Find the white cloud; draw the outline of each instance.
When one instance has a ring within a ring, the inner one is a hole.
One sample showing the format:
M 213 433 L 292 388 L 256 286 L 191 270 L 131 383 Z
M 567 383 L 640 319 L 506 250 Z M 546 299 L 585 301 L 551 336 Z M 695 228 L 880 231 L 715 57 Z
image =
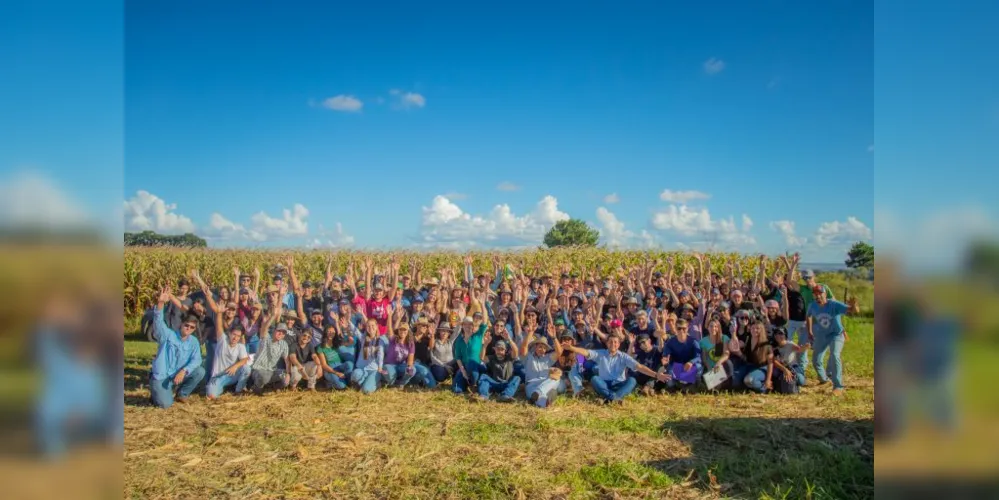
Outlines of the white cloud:
M 671 203 L 682 204 L 686 204 L 696 200 L 705 200 L 711 198 L 708 194 L 694 190 L 680 191 L 673 191 L 669 189 L 665 189 L 660 195 L 660 200 Z
M 354 237 L 345 233 L 341 223 L 338 221 L 332 231 L 327 231 L 321 226 L 319 226 L 318 237 L 307 242 L 307 246 L 311 248 L 339 248 L 352 246 L 355 242 Z
M 723 60 L 713 57 L 711 57 L 703 63 L 703 68 L 705 72 L 709 75 L 714 75 L 719 73 L 724 70 L 725 66 L 725 62 Z
M 32 171 L 20 171 L 0 181 L 0 224 L 12 226 L 25 226 L 55 229 L 67 229 L 75 226 L 88 225 L 92 223 L 89 215 L 56 184 L 53 179 L 41 173 Z
M 732 216 L 726 219 L 712 219 L 707 208 L 692 208 L 684 204 L 674 204 L 654 212 L 650 222 L 653 228 L 661 231 L 673 233 L 674 235 L 711 246 L 721 243 L 730 246 L 750 246 L 756 244 L 756 240 L 749 232 L 753 225 L 752 220 L 747 216 L 743 214 L 741 230 Z
M 281 217 L 271 217 L 262 211 L 255 214 L 251 217 L 251 224 L 248 229 L 243 225 L 231 221 L 219 213 L 213 213 L 210 218 L 208 227 L 204 228 L 199 234 L 210 239 L 232 240 L 236 241 L 245 240 L 260 242 L 279 239 L 286 239 L 303 237 L 308 234 L 308 224 L 306 220 L 309 214 L 308 208 L 301 204 L 295 204 L 291 210 L 283 209 Z
M 161 234 L 181 234 L 195 231 L 195 225 L 188 217 L 175 213 L 177 204 L 169 204 L 155 195 L 143 190 L 139 190 L 134 197 L 123 202 L 123 217 L 126 231 L 138 231 L 151 230 Z
M 609 204 L 614 204 L 619 203 L 620 199 L 617 193 L 613 193 L 606 195 L 603 199 L 604 203 Z
M 392 89 L 389 93 L 397 99 L 397 106 L 404 109 L 415 108 L 423 108 L 426 104 L 426 98 L 422 94 L 407 91 L 405 92 L 398 89 Z
M 276 237 L 285 238 L 298 237 L 306 235 L 308 231 L 308 225 L 306 219 L 309 214 L 308 209 L 300 203 L 296 203 L 292 210 L 284 209 L 280 218 L 269 217 L 263 210 L 252 216 L 251 219 L 253 229 L 260 232 L 268 237 Z
M 464 193 L 454 192 L 449 192 L 441 195 L 450 200 L 457 201 L 468 199 L 468 195 Z
M 521 190 L 521 186 L 508 181 L 504 181 L 497 185 L 497 190 L 509 192 Z
M 608 246 L 613 247 L 618 247 L 627 245 L 634 236 L 632 232 L 625 229 L 625 224 L 618 219 L 615 214 L 603 207 L 599 207 L 596 211 L 596 216 L 601 225 L 600 233 L 604 243 Z
M 433 200 L 430 207 L 422 207 L 422 219 L 420 231 L 420 243 L 425 246 L 460 248 L 483 245 L 488 246 L 503 246 L 536 245 L 540 243 L 544 235 L 557 221 L 569 219 L 569 215 L 558 210 L 557 199 L 549 195 L 540 200 L 532 212 L 522 216 L 515 215 L 507 204 L 496 205 L 486 216 L 468 214 L 446 197 L 438 195 Z
M 815 244 L 820 247 L 824 247 L 832 245 L 846 245 L 851 244 L 859 240 L 872 240 L 872 233 L 871 229 L 855 217 L 851 216 L 844 222 L 838 221 L 834 221 L 822 223 L 819 227 L 814 238 Z
M 359 112 L 363 107 L 363 102 L 354 96 L 342 94 L 325 99 L 322 103 L 322 106 L 328 109 L 344 112 Z
M 788 248 L 798 248 L 803 246 L 807 243 L 807 238 L 797 236 L 795 226 L 795 222 L 788 220 L 780 220 L 776 221 L 772 221 L 769 225 L 771 229 L 781 234 L 784 240 L 785 244 Z

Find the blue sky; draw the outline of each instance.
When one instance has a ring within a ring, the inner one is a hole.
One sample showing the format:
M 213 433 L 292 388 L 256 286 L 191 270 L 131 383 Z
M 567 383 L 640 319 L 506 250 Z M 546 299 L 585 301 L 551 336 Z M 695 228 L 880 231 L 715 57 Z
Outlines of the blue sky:
M 581 218 L 602 230 L 605 243 L 634 247 L 714 247 L 767 252 L 799 249 L 812 261 L 840 261 L 849 242 L 873 237 L 875 214 L 926 218 L 957 204 L 992 217 L 986 182 L 942 182 L 929 172 L 993 164 L 999 114 L 993 46 L 996 8 L 984 2 L 964 4 L 880 2 L 718 2 L 687 5 L 507 2 L 502 9 L 466 2 L 351 4 L 320 2 L 156 2 L 132 2 L 120 17 L 121 3 L 68 8 L 56 19 L 44 5 L 27 2 L 12 9 L 35 22 L 11 22 L 13 40 L 39 57 L 32 65 L 20 53 L 9 62 L 22 69 L 20 78 L 0 80 L 18 124 L 10 147 L 0 151 L 0 164 L 14 168 L 41 168 L 95 212 L 123 211 L 125 228 L 173 232 L 192 229 L 218 246 L 303 245 L 466 247 L 535 245 L 549 224 L 568 216 Z M 69 147 L 45 148 L 56 137 Z M 47 51 L 63 47 L 54 63 Z

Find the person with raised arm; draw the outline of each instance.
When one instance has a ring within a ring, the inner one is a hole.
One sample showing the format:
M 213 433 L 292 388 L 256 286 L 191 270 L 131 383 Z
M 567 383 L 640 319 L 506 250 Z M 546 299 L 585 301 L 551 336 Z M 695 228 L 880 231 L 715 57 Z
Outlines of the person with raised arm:
M 526 334 L 520 348 L 523 359 L 526 386 L 525 384 L 525 393 L 529 401 L 538 407 L 547 408 L 554 404 L 557 394 L 558 386 L 561 379 L 561 371 L 555 367 L 562 353 L 563 345 L 553 339 L 551 341 L 541 338 L 536 338 L 534 329 L 529 329 Z M 555 327 L 550 322 L 545 332 L 548 337 L 553 337 L 555 333 Z M 554 345 L 554 352 L 552 352 L 552 345 Z
M 856 299 L 852 298 L 845 303 L 829 299 L 826 294 L 825 286 L 816 284 L 812 290 L 815 300 L 807 309 L 807 325 L 809 342 L 813 347 L 812 360 L 818 379 L 818 385 L 824 385 L 831 380 L 833 385 L 833 395 L 838 396 L 842 394 L 843 390 L 841 352 L 843 347 L 845 334 L 841 316 L 859 314 L 860 310 Z M 828 370 L 824 366 L 824 358 L 827 351 L 830 351 Z
M 634 358 L 619 350 L 621 342 L 617 336 L 609 336 L 606 342 L 607 350 L 588 350 L 573 346 L 567 346 L 566 348 L 595 362 L 597 369 L 597 374 L 590 379 L 591 386 L 604 400 L 605 404 L 615 403 L 623 404 L 623 398 L 632 392 L 637 384 L 635 378 L 628 375 L 628 370 L 636 371 L 666 383 L 668 379 L 665 373 L 658 373 L 638 363 Z
M 251 376 L 254 394 L 261 394 L 267 385 L 277 382 L 283 388 L 290 384 L 290 375 L 280 365 L 288 366 L 289 344 L 286 340 L 288 327 L 279 321 L 283 310 L 277 293 L 270 293 L 266 296 L 269 303 L 268 313 L 263 322 L 258 333 L 260 340 L 257 353 L 252 365 Z M 270 331 L 272 323 L 276 324 L 273 332 Z
M 153 315 L 153 326 L 158 344 L 156 356 L 153 360 L 150 376 L 150 394 L 153 404 L 162 408 L 169 408 L 175 401 L 184 403 L 205 376 L 205 371 L 202 365 L 200 342 L 193 335 L 198 325 L 198 319 L 192 315 L 186 315 L 181 318 L 179 332 L 169 328 L 164 319 L 164 306 L 170 301 L 171 293 L 168 286 L 161 290 Z
M 387 373 L 383 368 L 385 349 L 385 343 L 380 337 L 376 322 L 372 320 L 367 324 L 372 325 L 366 328 L 365 335 L 359 349 L 355 367 L 351 375 L 351 384 L 360 390 L 362 394 L 369 395 L 377 390 L 379 377 Z
M 226 387 L 233 385 L 235 394 L 242 394 L 247 384 L 251 371 L 248 364 L 249 358 L 245 344 L 241 342 L 245 333 L 242 325 L 238 322 L 232 326 L 226 334 L 222 321 L 216 321 L 215 328 L 215 335 L 216 339 L 211 373 L 213 374 L 206 387 L 206 397 L 210 400 L 215 400 L 220 396 Z
M 474 319 L 470 316 L 464 316 L 461 325 L 461 333 L 454 342 L 453 353 L 457 366 L 457 372 L 453 377 L 452 389 L 454 393 L 461 394 L 477 385 L 479 377 L 483 368 L 480 361 L 483 348 L 483 337 L 488 328 L 486 324 L 482 323 L 476 327 Z
M 335 325 L 328 325 L 325 330 L 324 335 L 323 342 L 316 350 L 320 364 L 320 368 L 323 378 L 332 389 L 339 390 L 344 390 L 347 386 L 347 377 L 352 364 L 344 363 L 340 356 L 337 344 L 340 340 Z

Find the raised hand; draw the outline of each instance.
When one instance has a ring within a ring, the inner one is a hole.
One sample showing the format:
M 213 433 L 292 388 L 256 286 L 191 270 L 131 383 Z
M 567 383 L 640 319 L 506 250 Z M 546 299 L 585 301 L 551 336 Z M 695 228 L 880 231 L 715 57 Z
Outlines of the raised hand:
M 158 297 L 158 304 L 163 305 L 170 301 L 172 294 L 171 290 L 169 286 L 166 286 L 162 288 Z

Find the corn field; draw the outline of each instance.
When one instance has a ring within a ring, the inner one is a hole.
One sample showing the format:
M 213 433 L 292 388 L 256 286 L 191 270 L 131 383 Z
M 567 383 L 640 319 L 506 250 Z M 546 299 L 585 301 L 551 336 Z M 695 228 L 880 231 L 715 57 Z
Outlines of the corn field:
M 424 279 L 436 275 L 441 269 L 452 268 L 457 276 L 462 276 L 464 255 L 472 255 L 474 273 L 492 273 L 494 256 L 498 256 L 502 265 L 509 264 L 531 276 L 549 275 L 554 277 L 565 271 L 583 277 L 624 277 L 633 267 L 643 265 L 647 260 L 661 262 L 655 269 L 666 272 L 668 258 L 673 257 L 678 273 L 687 264 L 695 265 L 696 259 L 689 253 L 654 251 L 617 251 L 595 248 L 566 248 L 509 252 L 479 252 L 351 251 L 285 250 L 225 249 L 183 249 L 164 247 L 127 247 L 124 251 L 124 314 L 126 318 L 138 316 L 154 302 L 157 289 L 167 284 L 173 285 L 191 269 L 197 269 L 210 287 L 234 286 L 234 266 L 242 272 L 252 274 L 254 269 L 259 269 L 263 284 L 290 255 L 294 257 L 296 274 L 300 280 L 323 280 L 328 259 L 332 259 L 332 272 L 336 275 L 344 274 L 350 261 L 357 264 L 370 256 L 377 267 L 387 265 L 391 254 L 398 257 L 402 273 L 412 273 L 411 267 L 415 261 L 422 265 Z M 758 271 L 759 255 L 747 256 L 735 254 L 714 253 L 705 255 L 711 271 L 724 273 L 725 263 L 734 258 L 741 269 L 743 279 L 753 275 Z M 773 273 L 775 263 L 770 260 L 767 273 Z

